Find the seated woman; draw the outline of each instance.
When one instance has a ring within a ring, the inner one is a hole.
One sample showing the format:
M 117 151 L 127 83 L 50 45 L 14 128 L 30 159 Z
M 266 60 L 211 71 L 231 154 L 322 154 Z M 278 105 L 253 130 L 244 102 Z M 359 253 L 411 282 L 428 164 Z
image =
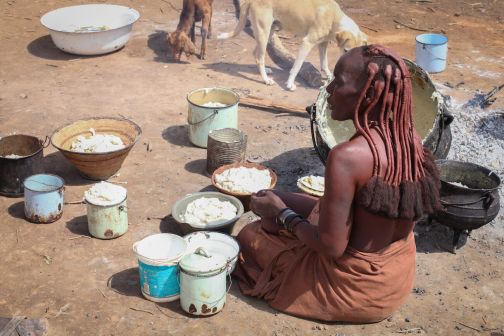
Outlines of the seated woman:
M 251 210 L 262 219 L 244 227 L 237 237 L 242 249 L 235 273 L 243 293 L 267 299 L 273 308 L 294 315 L 327 321 L 376 322 L 386 318 L 403 303 L 413 288 L 416 250 L 413 233 L 415 221 L 425 213 L 431 213 L 440 208 L 439 199 L 440 180 L 433 155 L 424 147 L 414 127 L 412 108 L 412 90 L 410 76 L 406 64 L 394 51 L 378 45 L 372 45 L 353 49 L 341 57 L 334 70 L 335 78 L 327 88 L 333 119 L 341 121 L 352 119 L 357 130 L 351 139 L 334 147 L 329 154 L 325 175 L 325 194 L 319 201 L 312 197 L 278 191 L 260 191 L 251 197 Z

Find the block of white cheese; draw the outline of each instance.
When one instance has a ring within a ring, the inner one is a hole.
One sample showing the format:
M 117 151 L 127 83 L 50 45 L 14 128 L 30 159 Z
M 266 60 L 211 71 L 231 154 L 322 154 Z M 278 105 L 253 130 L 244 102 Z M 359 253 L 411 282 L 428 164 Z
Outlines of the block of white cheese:
M 100 134 L 96 135 L 94 130 L 91 127 L 90 131 L 93 135 L 87 139 L 83 136 L 78 136 L 75 141 L 71 144 L 70 150 L 75 152 L 98 153 L 108 152 L 118 150 L 126 147 L 123 142 L 119 137 L 112 135 Z
M 85 200 L 92 204 L 97 205 L 110 205 L 117 204 L 121 202 L 125 199 L 127 194 L 127 190 L 123 187 L 103 181 L 92 186 L 89 190 L 85 191 Z
M 215 181 L 218 186 L 223 189 L 229 191 L 242 194 L 251 194 L 263 189 L 270 189 L 272 178 L 268 169 L 262 170 L 255 168 L 237 167 L 239 168 L 231 168 L 219 174 L 215 175 Z
M 221 201 L 217 198 L 208 198 L 202 197 L 189 203 L 185 211 L 179 217 L 185 222 L 194 225 L 213 225 L 223 223 L 234 218 L 237 213 L 237 209 L 233 204 L 228 201 Z
M 25 157 L 26 156 L 20 156 L 13 154 L 8 155 L 4 156 L 4 158 L 15 159 L 17 159 Z
M 464 185 L 460 182 L 447 182 L 449 183 L 456 186 L 464 188 L 469 188 L 468 186 Z

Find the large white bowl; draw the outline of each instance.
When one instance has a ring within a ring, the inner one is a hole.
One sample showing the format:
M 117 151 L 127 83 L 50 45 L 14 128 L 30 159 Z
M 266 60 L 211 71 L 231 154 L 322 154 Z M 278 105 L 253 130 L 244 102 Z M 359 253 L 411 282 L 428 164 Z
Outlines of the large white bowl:
M 50 12 L 44 15 L 41 19 L 41 24 L 50 30 L 50 34 L 55 45 L 60 49 L 71 54 L 88 55 L 95 55 L 108 53 L 123 47 L 130 37 L 133 24 L 140 18 L 140 14 L 136 10 L 127 7 L 114 5 L 97 4 L 95 5 L 84 5 L 61 8 Z M 74 32 L 77 28 L 88 27 L 101 27 L 105 25 L 111 30 L 101 31 L 79 32 Z

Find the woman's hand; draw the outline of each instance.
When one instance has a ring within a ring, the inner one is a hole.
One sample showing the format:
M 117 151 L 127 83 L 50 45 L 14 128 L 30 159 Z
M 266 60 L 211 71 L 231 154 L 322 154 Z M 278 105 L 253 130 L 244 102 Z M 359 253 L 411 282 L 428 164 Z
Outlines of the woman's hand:
M 250 204 L 250 208 L 254 213 L 262 218 L 275 218 L 280 210 L 286 207 L 285 203 L 276 195 L 272 191 L 268 190 L 261 190 L 256 193 L 252 193 Z

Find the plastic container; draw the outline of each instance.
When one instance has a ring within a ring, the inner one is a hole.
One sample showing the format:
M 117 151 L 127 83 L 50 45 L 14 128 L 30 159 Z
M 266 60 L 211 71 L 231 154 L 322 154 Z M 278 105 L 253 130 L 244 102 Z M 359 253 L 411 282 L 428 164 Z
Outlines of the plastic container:
M 43 26 L 50 30 L 51 37 L 55 45 L 64 52 L 81 55 L 95 55 L 107 53 L 117 50 L 123 47 L 130 38 L 133 24 L 140 18 L 140 14 L 135 10 L 129 7 L 103 4 L 95 4 L 91 5 L 84 5 L 74 6 L 57 9 L 46 14 L 42 17 L 40 21 Z M 96 31 L 75 32 L 75 30 L 86 27 L 105 27 L 110 28 L 110 30 Z
M 36 137 L 27 135 L 17 134 L 3 137 L 0 137 L 0 196 L 13 197 L 23 197 L 24 193 L 23 181 L 30 176 L 44 173 L 43 156 L 43 149 L 49 145 L 49 141 L 45 146 L 43 141 Z M 21 158 L 9 158 L 5 157 L 14 154 Z
M 88 225 L 89 233 L 96 238 L 105 239 L 110 239 L 118 237 L 126 233 L 128 226 L 127 205 L 126 201 L 127 197 L 120 203 L 108 205 L 96 205 L 86 200 Z
M 448 48 L 447 44 L 449 39 L 445 36 L 436 34 L 420 34 L 416 38 L 415 63 L 424 70 L 430 73 L 438 73 L 444 71 L 446 67 L 447 56 Z
M 36 223 L 51 223 L 57 221 L 63 215 L 63 211 L 65 184 L 64 180 L 59 176 L 47 174 L 39 174 L 28 177 L 23 183 L 25 195 L 25 204 L 24 208 L 26 218 L 30 221 Z
M 203 88 L 192 91 L 186 96 L 189 104 L 188 116 L 189 130 L 189 139 L 194 145 L 205 148 L 207 147 L 208 135 L 210 131 L 222 128 L 238 128 L 238 109 L 239 95 L 232 90 L 220 88 Z M 203 106 L 204 103 L 216 103 L 226 104 L 222 107 L 211 107 Z
M 235 197 L 217 192 L 197 192 L 199 193 L 189 194 L 183 197 L 173 204 L 172 209 L 172 216 L 179 225 L 184 235 L 197 231 L 203 231 L 207 230 L 212 231 L 220 231 L 226 233 L 231 234 L 234 226 L 244 212 L 243 204 Z M 237 209 L 237 215 L 232 219 L 223 223 L 211 225 L 194 225 L 187 223 L 181 219 L 180 215 L 184 212 L 190 202 L 203 197 L 210 198 L 217 198 L 221 201 L 230 201 Z
M 207 174 L 211 176 L 215 170 L 225 165 L 244 162 L 245 158 L 247 142 L 247 134 L 237 129 L 231 128 L 224 128 L 210 131 L 208 135 L 207 154 Z
M 141 287 L 142 293 L 145 298 L 154 302 L 169 302 L 177 300 L 180 296 L 179 275 L 177 271 L 178 267 L 178 263 L 184 254 L 187 248 L 187 242 L 181 237 L 173 234 L 163 233 L 147 237 L 133 245 L 133 252 L 138 258 Z
M 225 256 L 218 252 L 209 250 L 200 246 L 194 253 L 190 253 L 183 257 L 180 263 L 180 282 L 181 292 L 180 299 L 181 307 L 187 312 L 194 315 L 212 315 L 217 313 L 222 310 L 226 302 L 226 279 L 227 261 Z

